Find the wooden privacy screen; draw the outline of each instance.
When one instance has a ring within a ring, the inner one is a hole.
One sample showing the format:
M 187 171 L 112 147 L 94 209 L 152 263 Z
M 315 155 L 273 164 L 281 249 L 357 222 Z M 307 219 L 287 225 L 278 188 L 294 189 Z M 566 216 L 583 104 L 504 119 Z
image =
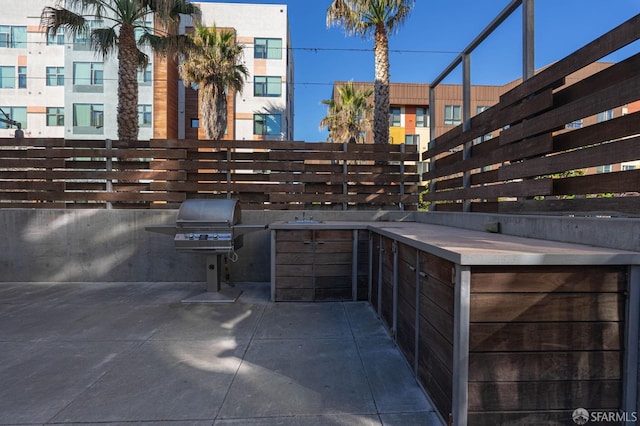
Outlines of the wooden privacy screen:
M 57 208 L 174 208 L 187 198 L 238 198 L 245 209 L 389 209 L 416 210 L 420 191 L 416 163 L 418 156 L 416 145 L 360 145 L 274 141 L 155 140 L 145 142 L 93 141 L 50 139 L 23 139 L 17 147 L 15 139 L 0 139 L 0 207 Z
M 634 170 L 632 165 L 616 172 L 622 163 L 640 160 L 640 111 L 640 64 L 640 53 L 571 84 L 569 76 L 594 65 L 596 61 L 640 38 L 640 14 L 617 28 L 542 71 L 501 96 L 499 103 L 471 118 L 466 126 L 460 125 L 432 141 L 428 150 L 423 155 L 423 160 L 430 161 L 430 170 L 421 177 L 431 182 L 431 191 L 422 198 L 431 203 L 431 210 L 519 213 L 544 212 L 597 212 L 640 216 L 640 170 Z M 590 174 L 600 167 L 608 171 L 613 164 L 612 173 Z

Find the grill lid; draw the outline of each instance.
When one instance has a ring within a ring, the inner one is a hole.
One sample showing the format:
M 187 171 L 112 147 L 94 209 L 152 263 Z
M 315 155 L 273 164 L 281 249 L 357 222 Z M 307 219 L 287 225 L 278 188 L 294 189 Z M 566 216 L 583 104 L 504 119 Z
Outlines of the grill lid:
M 241 209 L 238 200 L 230 199 L 193 199 L 186 200 L 181 204 L 175 224 L 179 227 L 191 226 L 201 224 L 230 227 L 241 222 Z

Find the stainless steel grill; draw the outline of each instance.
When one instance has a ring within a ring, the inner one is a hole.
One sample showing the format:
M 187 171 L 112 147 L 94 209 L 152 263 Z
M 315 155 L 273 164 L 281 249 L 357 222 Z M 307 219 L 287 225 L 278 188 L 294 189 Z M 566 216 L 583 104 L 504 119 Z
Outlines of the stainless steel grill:
M 181 205 L 176 220 L 175 226 L 168 225 L 147 227 L 147 231 L 158 232 L 174 236 L 174 244 L 177 252 L 181 252 L 207 254 L 207 285 L 208 293 L 191 299 L 187 299 L 182 302 L 198 302 L 231 301 L 235 300 L 239 294 L 225 295 L 220 292 L 221 257 L 225 256 L 228 260 L 237 261 L 236 251 L 242 247 L 244 233 L 266 229 L 266 225 L 241 225 L 241 209 L 238 200 L 226 199 L 194 199 L 185 201 Z
M 181 204 L 176 221 L 176 231 L 174 241 L 176 250 L 182 252 L 204 252 L 212 254 L 234 254 L 242 245 L 242 234 L 239 229 L 252 230 L 256 227 L 247 227 L 241 228 L 239 224 L 241 220 L 241 210 L 238 201 L 225 199 L 215 200 L 199 200 L 187 200 Z

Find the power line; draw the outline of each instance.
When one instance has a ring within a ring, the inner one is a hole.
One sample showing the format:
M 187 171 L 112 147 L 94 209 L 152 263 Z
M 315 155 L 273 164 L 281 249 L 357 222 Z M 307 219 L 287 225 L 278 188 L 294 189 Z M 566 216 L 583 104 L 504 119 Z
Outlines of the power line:
M 269 48 L 270 51 L 275 50 L 279 50 L 282 52 L 290 50 L 295 51 L 303 51 L 315 53 L 322 52 L 355 52 L 370 53 L 373 51 L 373 47 L 367 48 L 348 48 L 326 47 L 307 46 L 305 47 L 291 47 Z M 458 51 L 424 49 L 389 49 L 389 53 L 416 54 L 459 54 L 462 52 Z M 58 46 L 73 46 L 79 44 L 72 41 L 66 41 L 62 43 L 49 43 L 46 41 L 28 41 L 20 43 L 24 45 L 43 45 L 51 47 Z M 243 46 L 249 50 L 254 49 L 255 43 L 242 43 Z M 89 43 L 79 43 L 86 46 Z M 83 50 L 90 51 L 93 49 L 83 49 Z
M 370 53 L 373 51 L 373 47 L 371 48 L 333 48 L 311 47 L 291 47 L 290 50 L 298 50 L 314 52 L 336 51 L 353 52 L 363 52 Z M 459 54 L 460 52 L 455 51 L 433 50 L 424 50 L 402 49 L 389 49 L 389 53 L 400 53 L 423 54 Z
M 281 84 L 291 85 L 334 86 L 334 82 L 318 82 L 306 81 L 301 82 L 295 81 L 294 82 L 286 81 Z M 170 80 L 164 79 L 155 79 L 147 83 L 138 82 L 139 87 L 151 86 L 153 82 L 167 82 Z M 47 79 L 47 77 L 31 76 L 26 76 L 27 81 L 42 81 Z M 102 82 L 118 82 L 119 78 L 103 78 Z M 76 84 L 74 85 L 89 86 L 103 86 L 100 84 Z M 13 87 L 4 89 L 24 90 L 30 87 L 24 88 Z M 247 84 L 253 84 L 256 80 L 249 79 L 244 82 Z M 71 77 L 65 77 L 64 82 L 72 82 L 73 78 Z M 48 85 L 46 87 L 63 87 L 66 85 Z M 4 81 L 7 78 L 3 78 Z M 181 82 L 181 79 L 177 80 Z M 1 86 L 0 89 L 3 89 Z

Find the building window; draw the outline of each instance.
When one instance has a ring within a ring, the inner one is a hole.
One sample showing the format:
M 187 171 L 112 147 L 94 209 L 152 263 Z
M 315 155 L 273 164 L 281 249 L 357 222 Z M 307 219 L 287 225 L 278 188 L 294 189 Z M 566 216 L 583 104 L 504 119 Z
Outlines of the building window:
M 138 123 L 140 127 L 151 127 L 152 123 L 152 105 L 138 105 Z
M 609 111 L 605 111 L 598 114 L 597 118 L 598 122 L 601 122 L 609 120 L 614 118 L 614 111 L 612 110 L 607 110 Z
M 147 33 L 149 28 L 153 28 L 153 23 L 150 21 L 137 21 L 133 24 L 135 25 L 134 32 L 136 42 L 139 42 L 143 35 Z
M 399 107 L 391 107 L 390 109 L 389 126 L 392 127 L 400 127 L 401 125 L 401 108 Z
M 11 48 L 26 48 L 27 34 L 27 26 L 12 26 L 0 25 L 0 47 Z
M 64 86 L 64 67 L 46 67 L 46 86 Z
M 0 66 L 0 88 L 15 88 L 15 66 Z
M 578 129 L 583 127 L 583 120 L 581 119 L 579 119 L 566 124 L 566 128 L 571 129 Z
M 60 107 L 47 107 L 46 112 L 46 116 L 47 126 L 64 126 L 64 108 Z
M 76 35 L 74 41 L 74 50 L 91 50 L 91 34 L 94 29 L 101 28 L 104 26 L 102 20 L 90 20 L 86 22 L 88 29 L 85 31 L 79 31 Z
M 419 135 L 415 134 L 409 134 L 405 135 L 405 144 L 408 145 L 419 145 L 420 137 Z
M 58 28 L 58 29 L 55 36 L 50 34 L 48 34 L 47 39 L 47 45 L 64 45 L 65 41 L 64 30 L 64 28 Z
M 603 166 L 598 166 L 596 169 L 597 173 L 608 173 L 612 171 L 612 165 L 601 165 Z
M 0 106 L 0 109 L 11 119 L 20 123 L 23 129 L 27 127 L 27 107 L 22 107 Z M 0 122 L 0 128 L 7 129 L 13 127 L 8 124 Z
M 191 128 L 199 128 L 199 119 L 197 118 L 193 118 L 190 120 L 191 126 Z
M 417 108 L 416 109 L 416 127 L 419 127 L 424 128 L 429 127 L 429 112 L 428 108 L 424 107 L 419 107 Z
M 254 114 L 254 135 L 281 135 L 281 114 Z
M 254 38 L 254 58 L 271 59 L 282 59 L 282 39 L 278 38 Z
M 19 66 L 18 69 L 18 88 L 22 89 L 26 89 L 27 87 L 27 67 L 25 66 Z
M 259 97 L 280 97 L 282 93 L 282 78 L 278 76 L 279 77 L 269 76 L 254 76 L 254 96 Z
M 627 171 L 636 170 L 637 168 L 637 166 L 633 164 L 622 164 L 621 169 L 623 171 Z
M 457 125 L 461 124 L 461 107 L 458 105 L 445 105 L 445 109 L 444 122 L 445 125 Z
M 152 64 L 148 64 L 143 70 L 139 69 L 138 68 L 137 75 L 137 80 L 139 84 L 144 85 L 149 85 L 152 81 Z
M 73 67 L 73 78 L 74 92 L 103 92 L 103 63 L 99 62 L 74 62 Z
M 104 106 L 101 104 L 73 104 L 73 120 L 74 134 L 102 134 L 104 125 Z

